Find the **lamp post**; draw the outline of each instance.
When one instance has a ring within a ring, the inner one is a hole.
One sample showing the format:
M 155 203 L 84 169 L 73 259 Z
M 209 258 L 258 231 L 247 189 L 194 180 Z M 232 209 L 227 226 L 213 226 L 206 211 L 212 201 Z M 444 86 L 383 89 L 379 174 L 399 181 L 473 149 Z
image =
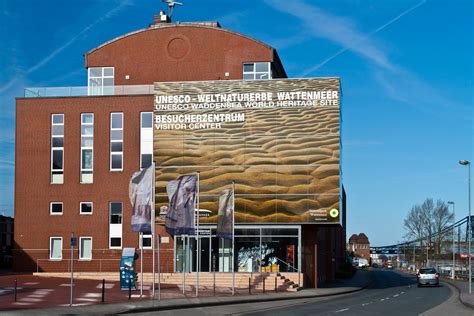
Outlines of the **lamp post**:
M 469 214 L 468 221 L 468 252 L 469 260 L 468 258 L 469 270 L 469 294 L 472 294 L 472 273 L 471 252 L 471 239 L 472 235 L 471 228 L 471 172 L 470 168 L 471 164 L 470 161 L 466 160 L 460 160 L 459 163 L 460 164 L 468 167 L 468 216 Z
M 454 227 L 456 222 L 455 217 L 455 202 L 451 201 L 447 201 L 448 205 L 452 205 L 453 207 L 453 218 L 452 237 L 452 247 L 453 257 L 452 274 L 452 278 L 454 281 L 455 277 L 455 227 Z

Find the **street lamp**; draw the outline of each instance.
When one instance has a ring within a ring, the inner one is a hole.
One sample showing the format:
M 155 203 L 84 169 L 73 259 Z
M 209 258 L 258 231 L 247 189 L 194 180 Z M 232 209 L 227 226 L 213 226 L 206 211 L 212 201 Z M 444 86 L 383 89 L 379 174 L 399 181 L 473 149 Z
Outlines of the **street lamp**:
M 472 234 L 471 229 L 472 231 L 471 223 L 472 225 L 471 218 L 471 171 L 470 169 L 471 165 L 470 161 L 466 160 L 460 160 L 459 163 L 460 164 L 468 167 L 468 208 L 469 212 L 468 223 L 468 252 L 469 260 L 468 258 L 469 270 L 469 294 L 472 294 L 472 273 L 471 252 L 471 242 Z
M 452 241 L 453 262 L 452 269 L 452 278 L 454 281 L 455 277 L 455 227 L 454 227 L 456 222 L 455 217 L 455 202 L 451 201 L 448 201 L 447 203 L 453 206 L 453 219 L 452 236 L 453 240 Z

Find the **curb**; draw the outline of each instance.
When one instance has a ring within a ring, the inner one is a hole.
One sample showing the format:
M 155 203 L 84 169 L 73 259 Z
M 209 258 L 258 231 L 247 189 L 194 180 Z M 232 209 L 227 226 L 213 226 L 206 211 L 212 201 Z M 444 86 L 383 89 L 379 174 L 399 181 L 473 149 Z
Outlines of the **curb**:
M 355 289 L 333 293 L 325 294 L 293 296 L 274 297 L 247 299 L 236 300 L 218 301 L 210 302 L 194 303 L 182 305 L 162 306 L 143 307 L 133 308 L 125 311 L 117 312 L 117 314 L 129 314 L 146 312 L 159 311 L 173 310 L 180 309 L 186 309 L 218 306 L 239 304 L 254 303 L 289 300 L 303 299 L 334 296 L 353 293 L 358 292 L 367 288 L 374 283 L 373 279 L 369 274 L 370 280 L 366 285 Z
M 449 284 L 455 288 L 456 288 L 458 295 L 458 300 L 464 305 L 469 308 L 474 309 L 474 304 L 472 304 L 468 302 L 463 301 L 461 298 L 461 290 L 455 282 L 452 282 L 452 280 L 443 278 L 443 281 Z

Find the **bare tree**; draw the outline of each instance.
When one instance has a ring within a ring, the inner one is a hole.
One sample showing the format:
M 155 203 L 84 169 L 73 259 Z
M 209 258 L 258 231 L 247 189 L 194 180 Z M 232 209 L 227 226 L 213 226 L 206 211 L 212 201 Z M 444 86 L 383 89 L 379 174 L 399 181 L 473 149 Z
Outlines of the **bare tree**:
M 449 212 L 447 204 L 441 200 L 437 200 L 436 204 L 432 198 L 428 198 L 420 205 L 414 205 L 409 212 L 404 222 L 404 227 L 406 231 L 406 238 L 420 240 L 422 248 L 423 246 L 423 240 L 426 240 L 426 245 L 428 246 L 435 245 L 435 254 L 441 254 L 441 244 L 446 236 L 446 232 L 443 232 L 449 225 L 453 219 L 453 214 Z
M 448 234 L 449 232 L 444 231 L 446 227 L 448 227 L 452 222 L 454 217 L 453 213 L 449 212 L 449 209 L 447 204 L 441 200 L 438 200 L 434 209 L 432 219 L 433 224 L 436 235 L 436 246 L 435 250 L 437 254 L 441 254 L 441 246 L 442 242 Z

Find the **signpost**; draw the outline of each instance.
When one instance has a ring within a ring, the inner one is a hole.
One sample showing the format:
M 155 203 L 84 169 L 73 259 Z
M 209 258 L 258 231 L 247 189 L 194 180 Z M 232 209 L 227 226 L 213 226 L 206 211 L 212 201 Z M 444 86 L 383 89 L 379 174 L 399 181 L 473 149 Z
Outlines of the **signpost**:
M 73 289 L 74 283 L 73 285 L 74 271 L 74 248 L 77 244 L 77 237 L 74 237 L 74 233 L 72 233 L 70 242 L 71 248 L 71 273 L 70 292 L 70 306 L 74 305 L 73 304 Z

